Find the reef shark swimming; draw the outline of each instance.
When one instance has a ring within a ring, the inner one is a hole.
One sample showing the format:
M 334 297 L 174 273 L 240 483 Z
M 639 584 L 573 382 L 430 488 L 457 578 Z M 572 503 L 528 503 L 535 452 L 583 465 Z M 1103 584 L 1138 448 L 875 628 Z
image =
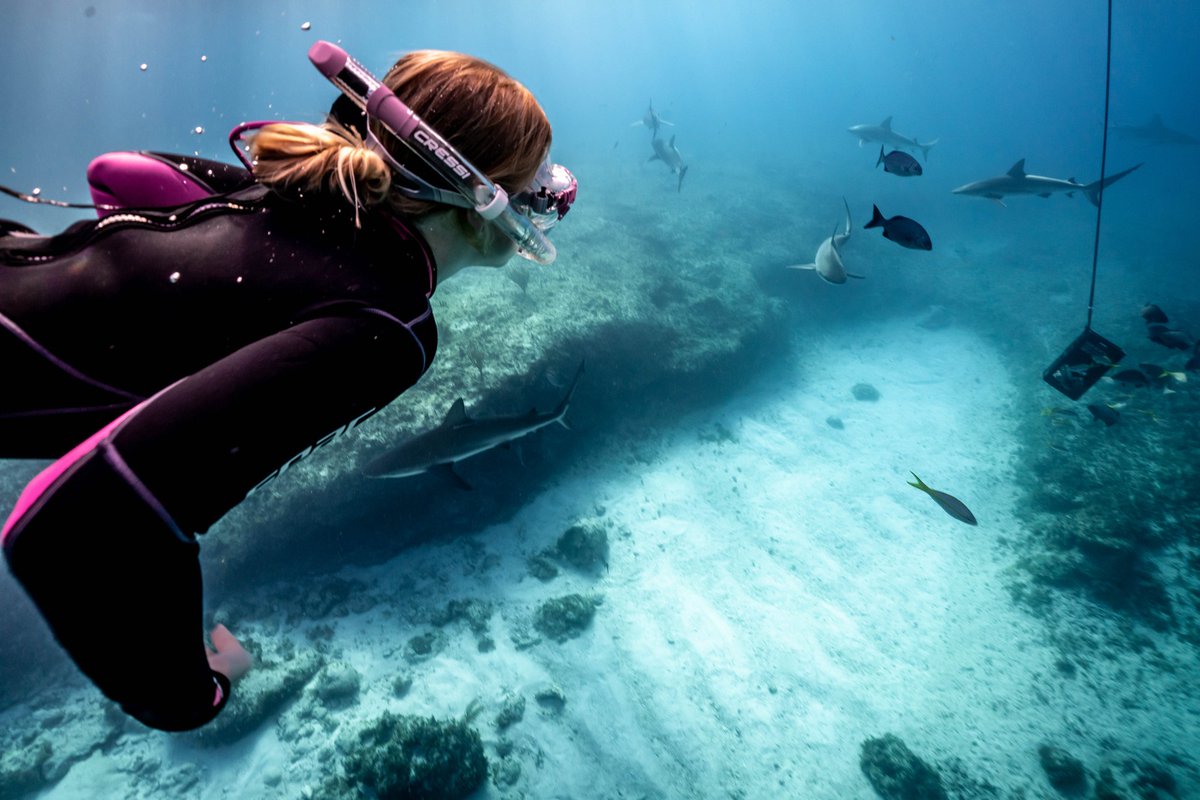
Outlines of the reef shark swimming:
M 363 470 L 366 476 L 374 478 L 401 478 L 444 469 L 462 488 L 471 489 L 471 485 L 453 470 L 457 462 L 499 446 L 506 446 L 546 426 L 557 423 L 567 428 L 564 417 L 584 368 L 582 361 L 564 397 L 552 412 L 540 413 L 534 408 L 524 415 L 472 418 L 466 413 L 462 397 L 455 400 L 439 427 L 413 437 L 370 461 Z
M 1186 144 L 1191 145 L 1200 143 L 1200 139 L 1190 134 L 1169 128 L 1164 124 L 1159 114 L 1154 114 L 1150 121 L 1143 125 L 1129 125 L 1115 124 L 1110 126 L 1111 130 L 1125 138 L 1137 139 L 1159 143 L 1174 144 Z
M 877 125 L 862 124 L 850 126 L 847 131 L 859 137 L 859 147 L 868 142 L 878 142 L 882 144 L 909 149 L 920 150 L 925 160 L 928 161 L 928 150 L 939 142 L 939 138 L 923 144 L 914 138 L 910 138 L 894 132 L 891 126 L 892 117 L 890 116 Z
M 1082 184 L 1071 178 L 1066 180 L 1027 174 L 1024 169 L 1025 159 L 1020 159 L 1006 174 L 969 183 L 952 190 L 955 194 L 984 197 L 997 201 L 1003 206 L 1002 198 L 1008 195 L 1026 194 L 1047 197 L 1054 193 L 1065 193 L 1071 197 L 1075 191 L 1083 192 L 1092 204 L 1098 206 L 1100 190 L 1107 187 L 1140 167 L 1140 163 L 1126 170 L 1088 184 Z
M 822 242 L 819 246 L 813 263 L 789 265 L 784 268 L 800 270 L 813 270 L 825 281 L 832 284 L 845 284 L 849 277 L 863 280 L 864 276 L 848 273 L 845 269 L 838 248 L 849 239 L 851 230 L 851 222 L 848 204 L 843 197 L 846 212 L 844 232 L 838 235 L 836 224 L 833 234 Z
M 681 190 L 683 180 L 688 168 L 682 161 L 682 157 L 675 145 L 675 136 L 673 135 L 669 143 L 664 143 L 662 139 L 656 137 L 651 140 L 655 153 L 648 161 L 659 160 L 663 161 L 679 177 L 677 192 Z
M 664 119 L 655 111 L 651 100 L 647 110 L 641 119 L 633 122 L 630 126 L 636 126 L 641 125 L 651 130 L 652 138 L 656 138 L 661 125 L 673 126 L 674 124 Z

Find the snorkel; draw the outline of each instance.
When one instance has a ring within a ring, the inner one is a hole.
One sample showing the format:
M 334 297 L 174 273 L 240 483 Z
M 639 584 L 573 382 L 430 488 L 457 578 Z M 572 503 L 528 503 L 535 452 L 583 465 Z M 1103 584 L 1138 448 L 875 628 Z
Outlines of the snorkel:
M 365 111 L 369 119 L 376 120 L 449 183 L 482 218 L 493 223 L 516 244 L 520 255 L 539 264 L 551 264 L 556 256 L 555 247 L 530 219 L 511 208 L 507 193 L 476 168 L 439 134 L 426 124 L 385 85 L 341 48 L 327 41 L 318 41 L 309 49 L 308 56 L 313 65 L 348 98 Z

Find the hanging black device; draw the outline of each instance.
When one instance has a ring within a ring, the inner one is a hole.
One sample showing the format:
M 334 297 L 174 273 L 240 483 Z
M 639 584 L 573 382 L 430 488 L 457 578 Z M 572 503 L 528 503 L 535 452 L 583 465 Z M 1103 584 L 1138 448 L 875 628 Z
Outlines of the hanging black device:
M 1111 70 L 1112 0 L 1108 0 L 1105 102 L 1100 187 L 1097 193 L 1097 215 L 1093 251 L 1091 285 L 1086 322 L 1083 332 L 1043 371 L 1043 380 L 1051 386 L 1072 400 L 1077 400 L 1126 354 L 1121 348 L 1091 329 L 1094 304 L 1105 170 L 1106 164 Z

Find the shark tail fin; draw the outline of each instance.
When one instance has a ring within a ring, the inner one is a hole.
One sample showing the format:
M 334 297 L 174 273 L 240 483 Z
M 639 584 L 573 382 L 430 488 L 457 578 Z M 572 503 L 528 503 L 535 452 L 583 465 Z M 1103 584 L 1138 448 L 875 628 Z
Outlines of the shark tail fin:
M 922 152 L 924 160 L 928 163 L 929 150 L 939 142 L 941 138 L 938 138 L 924 144 L 917 142 L 917 146 Z
M 1105 178 L 1081 187 L 1082 190 L 1093 205 L 1099 207 L 1101 191 L 1122 178 L 1139 168 L 1143 164 L 1139 163 L 1133 167 Z
M 679 179 L 677 187 L 677 193 L 681 192 L 682 184 L 684 178 L 687 172 L 688 168 L 687 166 L 683 166 L 680 171 L 679 175 Z
M 564 397 L 554 411 L 554 416 L 558 422 L 569 429 L 563 419 L 570 403 L 578 383 L 585 370 L 585 360 L 581 359 L 580 363 L 569 387 Z

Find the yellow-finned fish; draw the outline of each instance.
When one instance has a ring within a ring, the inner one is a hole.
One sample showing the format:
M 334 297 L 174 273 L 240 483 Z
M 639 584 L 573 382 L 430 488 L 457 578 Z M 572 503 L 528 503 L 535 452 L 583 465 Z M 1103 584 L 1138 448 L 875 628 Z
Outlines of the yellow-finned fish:
M 965 504 L 951 495 L 928 487 L 915 473 L 910 473 L 915 478 L 915 482 L 910 481 L 908 484 L 926 493 L 948 514 L 958 520 L 971 525 L 978 525 L 975 517 Z

